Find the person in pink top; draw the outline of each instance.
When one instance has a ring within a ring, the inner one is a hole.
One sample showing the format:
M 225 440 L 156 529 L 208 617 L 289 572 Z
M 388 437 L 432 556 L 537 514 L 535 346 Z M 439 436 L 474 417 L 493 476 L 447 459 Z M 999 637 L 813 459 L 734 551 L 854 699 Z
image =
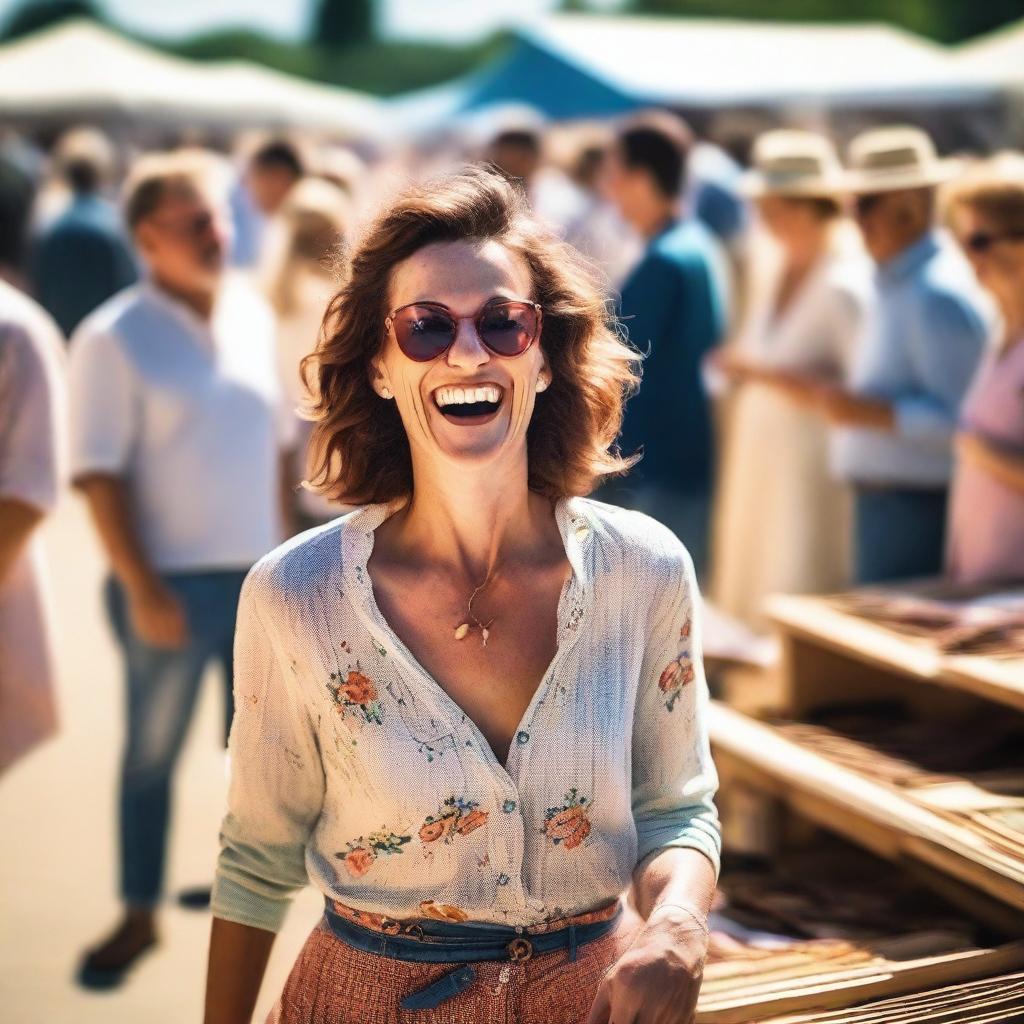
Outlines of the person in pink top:
M 1024 156 L 1005 153 L 979 165 L 952 193 L 950 213 L 955 230 L 982 284 L 996 297 L 1002 316 L 1002 332 L 981 363 L 962 407 L 956 446 L 956 467 L 951 498 L 951 523 L 947 551 L 947 572 L 958 582 L 973 583 L 1024 580 Z

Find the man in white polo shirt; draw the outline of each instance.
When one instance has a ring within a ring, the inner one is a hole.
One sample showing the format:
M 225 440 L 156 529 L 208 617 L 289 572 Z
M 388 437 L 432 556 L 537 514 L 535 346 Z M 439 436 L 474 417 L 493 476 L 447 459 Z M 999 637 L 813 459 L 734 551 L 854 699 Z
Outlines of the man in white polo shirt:
M 156 942 L 155 909 L 162 891 L 171 777 L 196 701 L 201 675 L 211 660 L 224 666 L 226 731 L 231 719 L 231 653 L 238 593 L 248 567 L 284 537 L 281 459 L 293 418 L 284 414 L 275 377 L 274 326 L 269 309 L 246 284 L 223 274 L 229 236 L 213 156 L 183 151 L 143 157 L 130 175 L 125 192 L 125 216 L 147 273 L 146 279 L 109 300 L 84 321 L 71 340 L 70 352 L 72 480 L 85 495 L 112 569 L 105 595 L 112 626 L 124 653 L 127 681 L 127 733 L 121 772 L 120 819 L 122 922 L 82 960 L 78 980 L 91 988 L 117 985 L 134 960 Z

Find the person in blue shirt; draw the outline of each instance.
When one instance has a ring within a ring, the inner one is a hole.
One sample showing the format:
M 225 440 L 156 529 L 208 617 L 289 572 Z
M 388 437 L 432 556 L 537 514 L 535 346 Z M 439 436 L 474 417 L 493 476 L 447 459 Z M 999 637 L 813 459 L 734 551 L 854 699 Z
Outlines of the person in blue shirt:
M 110 297 L 136 281 L 138 272 L 131 248 L 122 230 L 117 209 L 102 194 L 110 175 L 112 160 L 107 141 L 93 130 L 76 129 L 58 144 L 58 166 L 72 194 L 68 206 L 35 242 L 31 269 L 32 287 L 38 301 L 51 314 L 67 338 L 85 317 Z
M 622 287 L 618 313 L 633 345 L 646 354 L 640 388 L 626 409 L 619 447 L 627 455 L 642 450 L 643 458 L 626 477 L 604 484 L 598 498 L 644 511 L 671 528 L 687 547 L 700 575 L 705 570 L 714 460 L 711 406 L 700 376 L 703 358 L 725 333 L 727 276 L 725 257 L 707 227 L 681 207 L 692 136 L 684 123 L 666 112 L 636 115 L 621 126 L 607 156 L 604 186 L 624 217 L 647 241 L 645 253 Z
M 929 137 L 916 128 L 891 127 L 863 133 L 851 142 L 849 186 L 853 193 L 856 218 L 867 249 L 875 263 L 876 301 L 846 386 L 822 388 L 815 400 L 835 428 L 833 459 L 835 472 L 854 487 L 854 548 L 856 583 L 865 584 L 940 574 L 942 568 L 948 488 L 952 469 L 951 444 L 962 402 L 994 326 L 994 309 L 953 240 L 935 226 L 935 187 L 953 173 L 953 164 L 938 160 Z

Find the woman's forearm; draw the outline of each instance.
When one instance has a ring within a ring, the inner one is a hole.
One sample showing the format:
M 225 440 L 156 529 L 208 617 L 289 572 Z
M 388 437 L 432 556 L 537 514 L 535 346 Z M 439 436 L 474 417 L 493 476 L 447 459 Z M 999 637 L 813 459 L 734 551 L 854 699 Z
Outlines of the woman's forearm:
M 982 461 L 987 471 L 1006 487 L 1019 493 L 1024 493 L 1024 459 L 1019 454 L 1009 451 L 986 439 L 980 438 L 978 440 L 983 449 Z
M 212 922 L 206 991 L 204 1024 L 250 1024 L 269 956 L 276 933 L 214 917 Z
M 0 498 L 0 586 L 2 586 L 9 573 L 24 551 L 33 532 L 42 520 L 43 514 L 40 510 L 15 499 Z
M 670 903 L 690 908 L 704 921 L 709 914 L 716 886 L 715 868 L 707 856 L 695 849 L 684 847 L 668 847 L 647 858 L 638 865 L 633 874 L 633 887 L 637 910 L 646 919 L 655 905 Z

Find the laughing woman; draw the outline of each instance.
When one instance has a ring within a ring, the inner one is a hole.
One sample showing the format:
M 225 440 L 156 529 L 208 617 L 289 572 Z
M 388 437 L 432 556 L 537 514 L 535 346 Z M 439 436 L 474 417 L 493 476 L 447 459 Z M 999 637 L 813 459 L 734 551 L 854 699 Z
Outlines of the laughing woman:
M 685 1024 L 692 1019 L 707 945 L 706 919 L 717 876 L 720 845 L 699 638 L 699 600 L 690 557 L 671 532 L 649 518 L 584 498 L 602 476 L 628 467 L 610 451 L 634 377 L 634 353 L 618 339 L 602 296 L 577 255 L 538 225 L 513 187 L 489 171 L 472 170 L 406 191 L 371 226 L 331 307 L 313 365 L 318 386 L 319 482 L 331 495 L 363 506 L 278 548 L 252 569 L 243 592 L 236 644 L 236 715 L 230 741 L 233 774 L 216 881 L 206 1005 L 206 1024 L 248 1024 L 272 943 L 295 891 L 310 879 L 325 896 L 325 912 L 304 946 L 269 1019 L 285 1023 L 514 1020 L 529 1024 Z

